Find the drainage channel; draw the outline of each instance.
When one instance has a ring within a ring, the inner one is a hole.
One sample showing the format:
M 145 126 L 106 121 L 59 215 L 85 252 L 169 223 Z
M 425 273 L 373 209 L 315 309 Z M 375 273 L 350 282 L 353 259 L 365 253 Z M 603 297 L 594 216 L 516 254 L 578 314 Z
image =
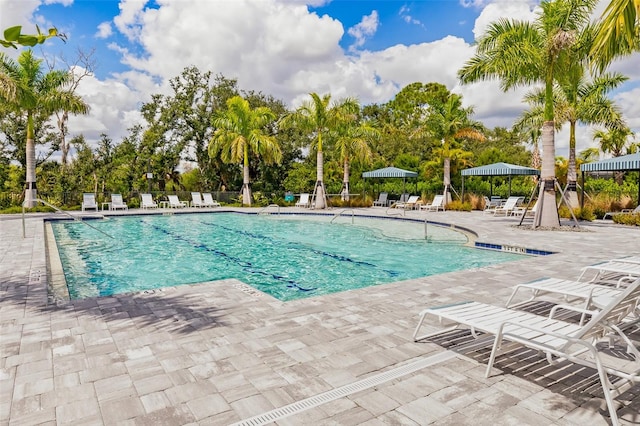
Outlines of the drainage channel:
M 350 395 L 398 378 L 425 368 L 451 359 L 456 357 L 456 353 L 449 351 L 445 351 L 413 362 L 341 387 L 308 398 L 232 424 L 231 426 L 255 426 L 264 425 L 318 406 Z

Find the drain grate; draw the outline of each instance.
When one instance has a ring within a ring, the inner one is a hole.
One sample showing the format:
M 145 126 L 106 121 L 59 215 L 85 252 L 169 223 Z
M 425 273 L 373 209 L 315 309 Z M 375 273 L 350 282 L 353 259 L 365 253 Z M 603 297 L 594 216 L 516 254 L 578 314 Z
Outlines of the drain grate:
M 441 353 L 427 357 L 399 367 L 338 388 L 311 397 L 238 422 L 230 426 L 255 426 L 264 425 L 335 400 L 398 378 L 422 369 L 445 361 L 453 358 L 457 355 L 449 350 Z

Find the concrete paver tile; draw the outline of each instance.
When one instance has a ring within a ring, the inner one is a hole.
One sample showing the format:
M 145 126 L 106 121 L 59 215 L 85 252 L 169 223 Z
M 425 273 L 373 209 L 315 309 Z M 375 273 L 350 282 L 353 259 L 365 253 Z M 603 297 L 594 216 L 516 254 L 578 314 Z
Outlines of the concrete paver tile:
M 231 410 L 231 406 L 227 403 L 223 397 L 217 394 L 212 395 L 208 395 L 204 397 L 191 399 L 186 404 L 189 408 L 197 420 L 213 416 Z
M 361 407 L 371 413 L 375 417 L 376 417 L 384 413 L 395 409 L 399 406 L 398 402 L 392 399 L 383 393 L 378 391 L 372 391 L 374 392 L 363 393 L 361 396 L 359 392 L 349 398 Z
M 95 421 L 97 425 L 102 422 L 99 405 L 94 399 L 86 399 L 84 400 L 76 401 L 66 404 L 57 406 L 55 410 L 56 412 L 56 421 L 60 424 L 74 424 L 81 421 Z
M 444 404 L 428 396 L 419 398 L 407 404 L 404 404 L 395 410 L 411 419 L 419 424 L 424 425 L 434 422 L 453 413 L 453 410 Z
M 245 398 L 234 401 L 230 403 L 231 406 L 238 415 L 242 418 L 248 418 L 274 409 L 275 408 L 263 395 L 255 394 Z
M 99 402 L 104 424 L 114 424 L 121 421 L 134 418 L 145 414 L 145 410 L 143 405 L 138 397 L 124 397 L 126 398 L 104 400 Z

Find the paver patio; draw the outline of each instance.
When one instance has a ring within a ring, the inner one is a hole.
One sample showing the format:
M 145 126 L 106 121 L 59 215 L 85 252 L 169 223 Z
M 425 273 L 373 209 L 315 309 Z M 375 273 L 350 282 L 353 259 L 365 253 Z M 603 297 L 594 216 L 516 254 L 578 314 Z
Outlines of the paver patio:
M 21 216 L 0 216 L 0 424 L 17 425 L 45 424 L 224 425 L 239 423 L 292 404 L 295 411 L 268 424 L 289 425 L 328 424 L 336 425 L 513 424 L 597 425 L 609 423 L 595 372 L 568 364 L 562 368 L 551 367 L 535 353 L 522 349 L 521 360 L 501 356 L 495 366 L 503 372 L 484 378 L 488 348 L 470 349 L 468 334 L 458 332 L 422 342 L 413 342 L 412 335 L 421 308 L 471 299 L 497 304 L 507 301 L 512 285 L 544 276 L 576 278 L 582 266 L 629 254 L 640 255 L 640 229 L 601 222 L 580 225 L 583 232 L 533 230 L 514 227 L 518 219 L 462 212 L 409 212 L 405 215 L 458 225 L 475 231 L 478 241 L 558 252 L 548 256 L 527 256 L 518 261 L 282 303 L 234 279 L 60 304 L 48 303 L 43 214 L 28 215 L 23 239 Z M 626 406 L 619 413 L 623 425 L 640 424 L 640 386 L 635 386 L 617 399 Z M 416 366 L 398 377 L 383 378 L 400 367 Z M 386 215 L 386 208 L 370 208 L 355 213 Z M 295 405 L 308 398 L 311 402 L 303 409 Z M 367 388 L 366 380 L 381 379 Z M 321 395 L 328 395 L 320 404 L 315 400 Z M 632 336 L 640 342 L 640 332 Z

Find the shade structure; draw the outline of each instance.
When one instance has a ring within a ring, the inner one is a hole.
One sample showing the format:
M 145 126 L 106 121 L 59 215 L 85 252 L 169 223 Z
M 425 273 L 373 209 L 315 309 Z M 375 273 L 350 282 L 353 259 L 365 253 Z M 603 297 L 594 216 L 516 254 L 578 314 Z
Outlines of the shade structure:
M 462 176 L 500 176 L 523 175 L 540 175 L 540 171 L 538 169 L 506 163 L 500 162 L 492 164 L 466 169 L 461 171 Z
M 362 176 L 364 179 L 369 178 L 403 178 L 403 192 L 405 191 L 406 179 L 408 177 L 417 177 L 419 173 L 394 167 L 388 167 L 384 168 L 362 173 Z
M 590 163 L 581 164 L 581 171 L 586 172 L 611 171 L 640 171 L 640 152 L 638 153 L 612 158 Z
M 509 196 L 511 196 L 511 176 L 518 175 L 540 175 L 540 171 L 538 169 L 517 165 L 501 162 L 492 164 L 466 169 L 461 171 L 462 178 L 463 192 L 464 194 L 464 176 L 509 176 Z M 491 195 L 493 188 L 493 182 L 491 182 Z
M 626 155 L 603 160 L 595 162 L 582 164 L 580 168 L 583 174 L 583 182 L 584 180 L 584 173 L 589 172 L 624 171 L 639 171 L 638 180 L 638 202 L 640 205 L 640 152 L 632 154 Z M 582 203 L 584 203 L 584 195 L 583 197 Z
M 365 178 L 398 178 L 417 177 L 419 173 L 415 172 L 406 170 L 394 167 L 387 167 L 385 168 L 379 169 L 367 172 L 363 172 L 362 177 Z

